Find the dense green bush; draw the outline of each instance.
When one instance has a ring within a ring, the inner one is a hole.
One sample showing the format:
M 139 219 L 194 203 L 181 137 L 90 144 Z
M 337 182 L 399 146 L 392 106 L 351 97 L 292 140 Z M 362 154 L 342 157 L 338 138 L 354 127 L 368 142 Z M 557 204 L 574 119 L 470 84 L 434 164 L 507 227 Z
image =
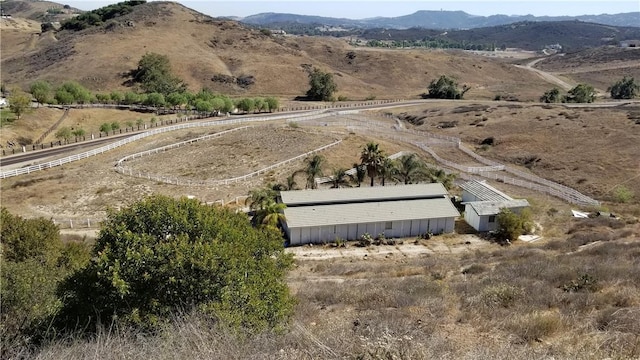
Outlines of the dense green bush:
M 10 357 L 13 350 L 28 346 L 34 329 L 47 324 L 47 319 L 58 311 L 61 304 L 56 295 L 56 287 L 61 280 L 73 271 L 82 266 L 88 261 L 89 253 L 84 244 L 70 243 L 65 244 L 61 241 L 58 228 L 52 221 L 41 218 L 35 219 L 26 219 L 13 215 L 2 207 L 0 218 L 2 245 L 0 297 L 2 301 L 2 311 L 0 315 L 0 336 L 2 340 L 2 357 Z
M 530 212 L 527 209 L 523 210 L 519 213 L 515 213 L 506 208 L 502 208 L 496 218 L 498 226 L 498 235 L 501 240 L 509 240 L 513 241 L 517 240 L 519 236 L 528 233 L 532 230 L 532 224 Z
M 183 199 L 177 200 L 162 196 L 153 196 L 117 212 L 110 212 L 102 227 L 94 248 L 92 261 L 62 285 L 60 294 L 64 302 L 64 309 L 58 317 L 60 327 L 73 328 L 79 325 L 90 329 L 98 324 L 112 321 L 145 329 L 154 328 L 168 320 L 179 311 L 196 309 L 226 324 L 243 329 L 254 330 L 278 327 L 284 324 L 293 311 L 293 302 L 284 279 L 285 273 L 292 263 L 292 258 L 284 253 L 283 240 L 278 231 L 268 229 L 258 230 L 253 228 L 246 216 L 221 207 L 204 205 L 196 200 Z
M 138 63 L 138 67 L 131 72 L 133 82 L 138 83 L 144 92 L 149 93 L 159 93 L 166 96 L 176 92 L 185 92 L 186 86 L 182 80 L 173 75 L 169 58 L 165 55 L 154 53 L 146 53 Z
M 337 91 L 337 86 L 335 82 L 331 73 L 321 71 L 320 69 L 314 68 L 312 72 L 309 75 L 309 82 L 310 88 L 306 94 L 309 100 L 323 101 L 327 101 L 331 100 L 335 91 Z
M 437 80 L 432 80 L 428 87 L 428 93 L 427 97 L 431 98 L 442 99 L 462 99 L 464 95 L 469 89 L 467 86 L 464 86 L 462 90 L 459 90 L 457 82 L 452 78 L 445 75 L 441 75 Z
M 617 82 L 608 89 L 612 98 L 617 99 L 632 99 L 636 97 L 640 94 L 640 84 L 636 83 L 633 77 L 628 77 L 626 75 L 623 79 Z

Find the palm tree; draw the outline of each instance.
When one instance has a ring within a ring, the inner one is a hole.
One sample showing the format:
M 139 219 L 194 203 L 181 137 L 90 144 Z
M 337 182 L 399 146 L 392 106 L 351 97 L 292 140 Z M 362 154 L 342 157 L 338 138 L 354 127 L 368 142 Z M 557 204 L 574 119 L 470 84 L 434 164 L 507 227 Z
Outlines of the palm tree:
M 361 164 L 356 163 L 352 165 L 354 166 L 352 167 L 356 169 L 356 173 L 353 175 L 351 175 L 352 180 L 356 182 L 357 183 L 357 187 L 360 187 L 362 182 L 365 178 L 366 174 L 366 167 Z
M 453 187 L 453 183 L 456 177 L 456 174 L 447 174 L 443 169 L 439 169 L 429 168 L 429 177 L 431 182 L 434 183 L 438 182 L 443 184 L 444 187 L 448 190 Z
M 363 149 L 360 157 L 362 165 L 366 166 L 367 173 L 371 180 L 370 186 L 374 186 L 374 180 L 377 175 L 382 164 L 382 161 L 384 157 L 383 151 L 379 149 L 379 145 L 377 143 L 369 142 Z
M 378 171 L 381 181 L 381 185 L 385 187 L 385 183 L 386 179 L 391 179 L 395 177 L 396 170 L 394 161 L 393 160 L 386 157 L 385 156 L 382 160 L 380 167 Z
M 306 188 L 316 189 L 317 185 L 315 179 L 317 177 L 323 176 L 323 172 L 322 168 L 325 163 L 325 158 L 320 155 L 315 155 L 312 157 L 307 157 L 305 160 L 306 165 L 303 171 L 306 175 Z
M 286 188 L 288 190 L 296 190 L 297 186 L 297 184 L 295 180 L 295 173 L 287 177 L 287 181 Z
M 269 200 L 274 200 L 277 195 L 277 191 L 270 188 L 261 188 L 255 189 L 249 191 L 248 197 L 245 201 L 245 205 L 249 205 L 249 208 L 254 211 L 257 211 L 265 207 Z
M 277 229 L 280 222 L 285 220 L 285 217 L 283 211 L 287 206 L 283 203 L 277 203 L 274 199 L 270 199 L 265 203 L 263 208 L 257 211 L 255 218 L 255 223 L 260 227 L 269 227 Z
M 411 184 L 423 180 L 426 176 L 426 169 L 425 165 L 422 160 L 417 157 L 416 154 L 412 153 L 413 154 L 403 155 L 396 161 L 396 167 L 397 171 L 395 175 L 397 179 L 405 184 Z
M 347 173 L 345 168 L 337 168 L 339 169 L 334 169 L 331 177 L 331 181 L 330 181 L 332 185 L 331 188 L 338 188 L 347 186 L 349 184 L 348 177 Z

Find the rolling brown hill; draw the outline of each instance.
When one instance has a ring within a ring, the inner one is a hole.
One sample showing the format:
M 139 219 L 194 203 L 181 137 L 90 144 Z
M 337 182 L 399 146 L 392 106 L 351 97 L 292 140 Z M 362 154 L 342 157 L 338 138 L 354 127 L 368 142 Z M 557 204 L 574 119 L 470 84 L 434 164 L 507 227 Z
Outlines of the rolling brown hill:
M 216 20 L 173 2 L 152 2 L 136 7 L 132 13 L 115 19 L 99 27 L 90 28 L 79 32 L 65 31 L 34 36 L 33 27 L 5 38 L 5 30 L 8 26 L 3 19 L 2 66 L 2 78 L 5 83 L 25 87 L 34 80 L 45 79 L 57 84 L 67 80 L 76 80 L 94 91 L 109 91 L 117 88 L 124 89 L 125 74 L 136 67 L 138 60 L 147 52 L 161 53 L 169 57 L 176 73 L 185 80 L 193 91 L 204 86 L 216 91 L 233 95 L 262 95 L 267 94 L 290 98 L 304 94 L 308 87 L 307 72 L 311 65 L 334 73 L 339 90 L 338 94 L 354 100 L 374 95 L 379 98 L 402 98 L 417 97 L 425 91 L 428 82 L 444 73 L 453 76 L 461 83 L 470 85 L 473 89 L 466 96 L 470 98 L 492 98 L 497 94 L 511 94 L 522 100 L 536 100 L 550 85 L 524 69 L 517 69 L 504 60 L 490 58 L 459 52 L 415 50 L 392 50 L 353 48 L 343 40 L 311 37 L 273 37 L 245 27 L 237 22 Z M 247 89 L 210 80 L 216 74 L 232 76 L 250 75 L 255 77 L 255 84 Z M 355 59 L 348 59 L 346 54 L 354 51 Z

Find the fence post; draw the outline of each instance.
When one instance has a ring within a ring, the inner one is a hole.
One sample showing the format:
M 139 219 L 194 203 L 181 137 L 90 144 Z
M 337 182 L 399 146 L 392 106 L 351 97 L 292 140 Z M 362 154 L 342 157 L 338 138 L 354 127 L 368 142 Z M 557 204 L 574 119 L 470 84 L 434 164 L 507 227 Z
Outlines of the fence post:
M 70 221 L 70 228 L 73 228 L 73 222 L 70 218 L 69 223 Z

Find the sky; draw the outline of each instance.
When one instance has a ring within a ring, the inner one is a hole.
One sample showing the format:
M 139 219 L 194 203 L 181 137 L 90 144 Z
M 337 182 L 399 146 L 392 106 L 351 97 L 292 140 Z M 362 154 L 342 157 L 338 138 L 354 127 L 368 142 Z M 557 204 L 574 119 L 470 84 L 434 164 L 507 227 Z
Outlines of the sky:
M 265 12 L 272 12 L 359 19 L 382 16 L 387 17 L 406 15 L 422 10 L 461 10 L 473 15 L 480 15 L 485 16 L 498 14 L 513 15 L 557 16 L 566 15 L 570 16 L 583 15 L 610 14 L 640 11 L 640 0 L 616 0 L 612 1 L 594 0 L 540 0 L 536 1 L 500 0 L 487 1 L 483 0 L 452 1 L 440 0 L 436 1 L 432 0 L 399 1 L 355 0 L 348 1 L 328 0 L 323 1 L 309 0 L 272 1 L 264 0 L 242 1 L 178 0 L 181 4 L 210 16 L 235 16 L 242 17 Z M 117 3 L 122 0 L 58 0 L 57 2 L 64 3 L 83 10 L 90 10 L 113 3 Z

